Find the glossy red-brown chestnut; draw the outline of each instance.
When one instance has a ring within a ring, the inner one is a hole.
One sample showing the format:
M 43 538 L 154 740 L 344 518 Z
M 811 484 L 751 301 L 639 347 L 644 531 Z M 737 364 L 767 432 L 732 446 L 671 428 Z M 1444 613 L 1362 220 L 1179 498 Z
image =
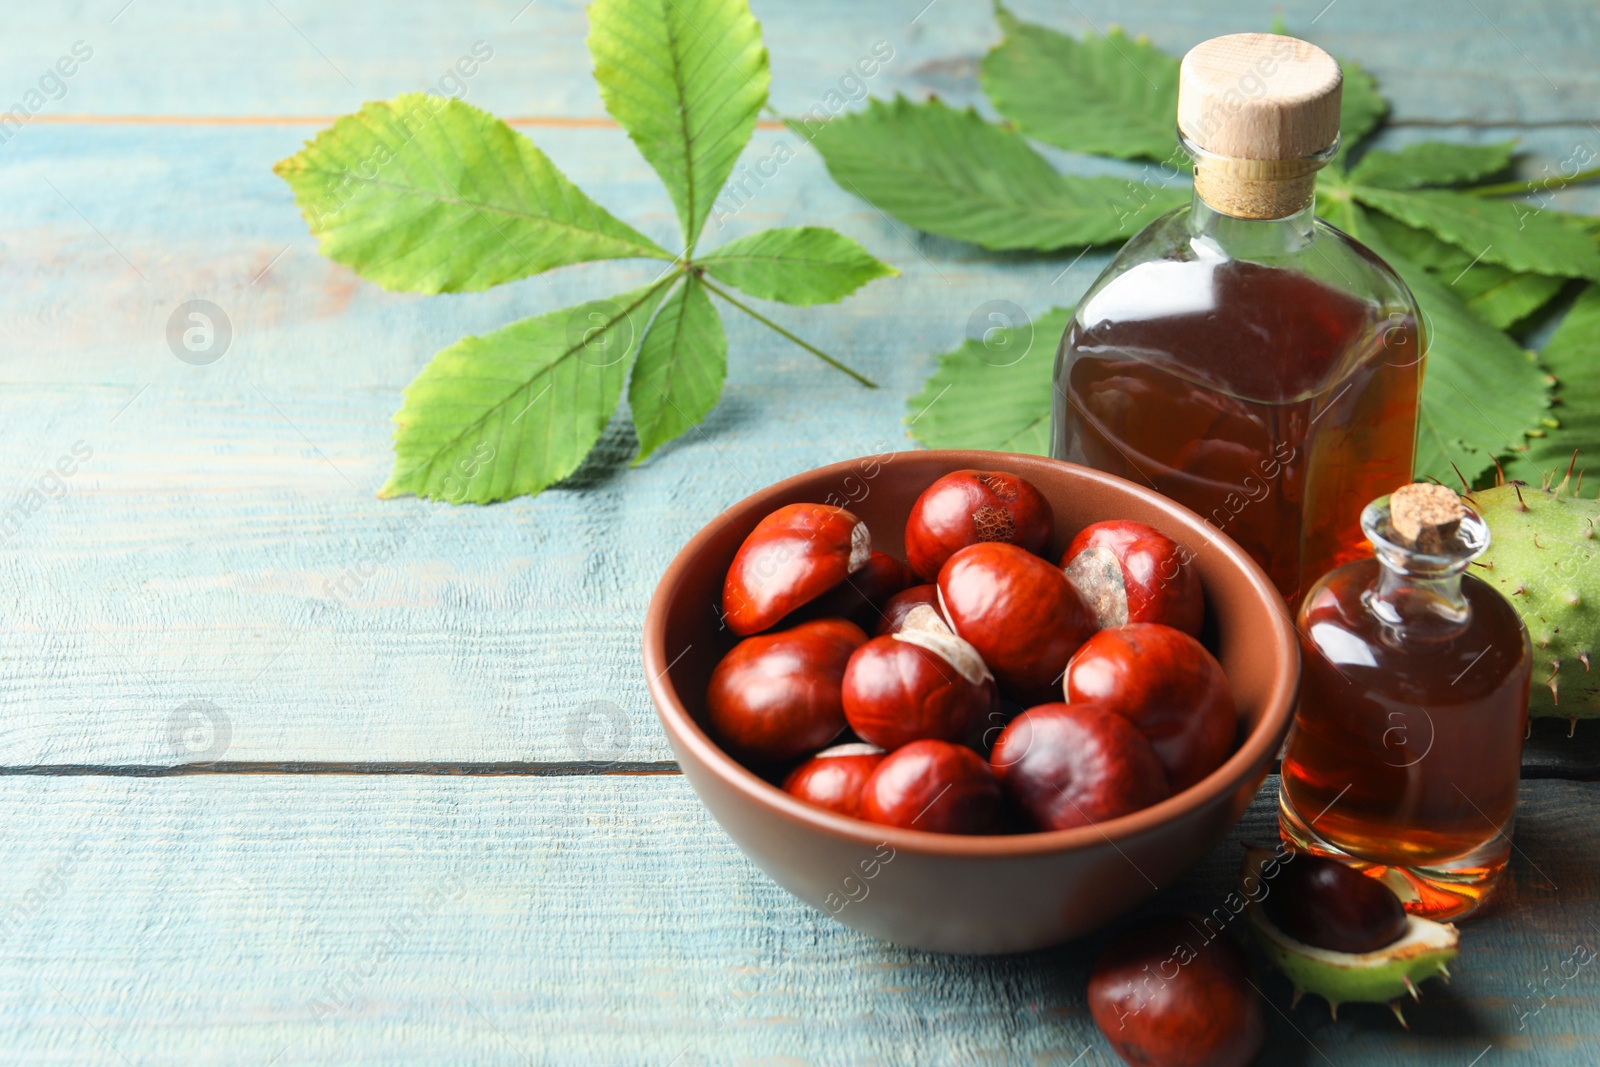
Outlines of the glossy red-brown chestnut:
M 980 738 L 997 697 L 995 686 L 976 650 L 951 632 L 931 607 L 925 605 L 910 615 L 904 628 L 892 636 L 875 637 L 853 653 L 843 678 L 843 705 L 849 725 L 861 739 L 891 750 L 916 740 L 931 739 L 960 742 Z
M 718 739 L 739 755 L 759 761 L 785 761 L 820 749 L 845 729 L 841 686 L 850 655 L 868 639 L 862 629 L 845 620 L 815 620 L 777 633 L 748 638 L 736 645 L 714 669 L 707 694 L 709 724 Z
M 723 612 L 730 629 L 742 636 L 758 633 L 776 624 L 791 612 L 827 592 L 868 563 L 871 553 L 870 535 L 865 524 L 850 511 L 836 506 L 801 503 L 782 507 L 763 518 L 742 544 L 728 570 L 723 589 Z
M 960 549 L 945 562 L 937 582 L 943 614 L 956 634 L 974 646 L 1002 687 L 1018 700 L 1032 703 L 1050 699 L 1072 654 L 1095 631 L 1094 619 L 1061 570 L 1017 545 L 989 542 Z
M 1189 565 L 1190 555 L 1187 550 L 1151 526 L 1130 520 L 1110 520 L 1090 525 L 1078 533 L 1062 557 L 1062 568 L 1104 629 L 1137 622 L 1161 623 L 1198 637 L 1203 620 L 1204 604 L 1198 573 Z
M 1172 915 L 1150 920 L 1112 941 L 1091 970 L 1087 998 L 1094 1022 L 1120 1057 L 1133 1067 L 1244 1067 L 1258 1056 L 1265 1039 L 1265 1019 L 1261 999 L 1251 984 L 1246 956 L 1225 931 L 1211 931 L 1203 920 L 1192 916 Z
M 870 631 L 877 627 L 888 604 L 894 596 L 915 584 L 916 577 L 903 562 L 885 553 L 873 551 L 865 565 L 847 576 L 835 587 L 794 612 L 787 621 L 796 622 L 825 617 L 847 618 Z
M 990 762 L 1006 793 L 1025 820 L 1038 830 L 1062 830 L 1102 822 L 1149 806 L 1169 796 L 1165 773 L 1149 743 L 1126 718 L 1098 705 L 1053 703 L 1030 708 L 1006 727 L 995 744 Z
M 860 742 L 839 745 L 823 750 L 794 769 L 786 778 L 783 785 L 785 791 L 812 804 L 843 815 L 858 817 L 861 792 L 867 780 L 886 756 L 886 752 L 877 746 Z
M 1035 553 L 1044 552 L 1053 530 L 1051 505 L 1035 487 L 1023 479 L 1005 472 L 962 470 L 940 477 L 919 496 L 909 516 L 905 536 L 907 558 L 913 571 L 925 581 L 934 581 L 944 563 L 959 549 L 982 542 L 1011 543 Z
M 1131 624 L 1097 633 L 1078 650 L 1068 666 L 1062 686 L 1068 703 L 1098 702 L 1127 717 L 1150 742 L 1166 772 L 1173 793 L 1183 791 L 1222 765 L 1232 750 L 1237 730 L 1237 712 L 1228 682 L 1218 662 L 1194 637 L 1160 624 Z
M 905 828 L 959 834 L 989 834 L 999 829 L 1002 806 L 1001 790 L 988 764 L 969 747 L 940 740 L 921 740 L 907 745 L 886 756 L 865 784 L 860 801 L 859 817 L 873 822 Z
M 891 635 L 899 631 L 909 613 L 918 606 L 927 606 L 939 612 L 937 586 L 931 583 L 913 586 L 895 594 L 884 606 L 876 628 L 876 636 Z
M 1294 853 L 1282 862 L 1279 876 L 1271 882 L 1261 904 L 1269 920 L 1282 932 L 1302 943 L 1331 951 L 1358 954 L 1371 952 L 1397 941 L 1408 929 L 1408 920 L 1401 901 L 1388 886 L 1339 861 L 1306 853 Z

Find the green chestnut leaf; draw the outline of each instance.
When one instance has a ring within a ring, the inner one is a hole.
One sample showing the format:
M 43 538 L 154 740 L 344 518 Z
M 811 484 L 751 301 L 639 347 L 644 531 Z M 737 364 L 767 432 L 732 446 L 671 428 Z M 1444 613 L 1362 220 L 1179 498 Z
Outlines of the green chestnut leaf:
M 590 9 L 589 47 L 605 108 L 622 126 L 667 187 L 679 219 L 686 247 L 692 250 L 714 202 L 754 130 L 760 108 L 766 103 L 770 74 L 759 27 L 744 0 L 595 0 Z
M 629 402 L 639 442 L 638 464 L 660 446 L 702 421 L 718 401 L 726 372 L 726 339 L 720 317 L 712 305 L 700 278 L 690 273 L 663 303 L 641 346 L 629 388 Z
M 409 92 L 388 101 L 370 103 L 318 134 L 301 152 L 278 163 L 274 171 L 289 184 L 323 254 L 389 290 L 428 293 L 475 291 L 575 263 L 630 257 L 672 258 L 671 254 L 599 206 L 566 178 L 530 140 L 493 116 L 456 99 Z
M 439 352 L 407 389 L 396 420 L 395 465 L 379 496 L 417 495 L 457 503 L 486 503 L 541 491 L 575 472 L 612 418 L 626 385 L 639 443 L 638 461 L 704 419 L 719 399 L 727 367 L 726 334 L 708 291 L 868 386 L 872 382 L 709 283 L 707 274 L 756 296 L 798 304 L 835 302 L 874 278 L 897 274 L 849 238 L 816 226 L 770 230 L 728 243 L 699 265 L 692 254 L 698 236 L 752 131 L 769 90 L 768 58 L 746 0 L 595 0 L 589 42 L 604 103 L 661 178 L 678 214 L 686 250 L 676 256 L 601 207 L 561 173 L 539 148 L 504 122 L 459 100 L 411 92 L 340 118 L 274 171 L 287 182 L 324 254 L 387 289 L 431 293 L 479 290 L 571 264 L 622 258 L 669 260 L 675 267 L 644 288 L 540 315 L 456 343 Z
M 714 277 L 756 297 L 796 305 L 808 305 L 837 302 L 875 278 L 898 275 L 898 270 L 872 257 L 858 242 L 822 227 L 795 227 L 765 230 L 728 243 L 704 255 L 697 261 Z
M 484 503 L 537 492 L 573 473 L 600 436 L 617 404 L 649 319 L 669 286 L 671 278 L 630 292 L 525 319 L 480 337 L 470 336 L 439 352 L 406 391 L 403 405 L 395 417 L 395 468 L 379 496 L 415 495 L 457 503 Z

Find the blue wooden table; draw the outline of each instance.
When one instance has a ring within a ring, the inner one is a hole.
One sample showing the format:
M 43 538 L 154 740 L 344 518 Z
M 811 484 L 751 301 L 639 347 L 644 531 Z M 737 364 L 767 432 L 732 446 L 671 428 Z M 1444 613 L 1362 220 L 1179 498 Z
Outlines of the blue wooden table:
M 995 256 L 911 233 L 838 189 L 806 147 L 712 238 L 801 221 L 834 224 L 904 272 L 835 307 L 772 313 L 883 384 L 863 390 L 741 317 L 729 319 L 730 375 L 723 401 L 703 426 L 635 470 L 621 421 L 567 488 L 489 508 L 434 509 L 414 500 L 378 501 L 400 391 L 439 347 L 518 318 L 644 282 L 648 266 L 589 265 L 466 297 L 389 295 L 321 257 L 271 164 L 361 101 L 429 87 L 478 40 L 493 47 L 466 98 L 515 122 L 596 199 L 661 242 L 673 238 L 673 210 L 649 168 L 604 113 L 588 71 L 583 8 L 570 0 L 458 0 L 401 6 L 380 0 L 89 0 L 8 7 L 0 17 L 0 105 L 25 94 L 73 47 L 91 53 L 0 146 L 0 597 L 0 1063 L 32 1064 L 1110 1064 L 1084 1007 L 1084 976 L 1102 939 L 1017 959 L 955 959 L 902 950 L 861 937 L 787 897 L 732 848 L 677 773 L 646 696 L 638 633 L 654 582 L 680 543 L 729 503 L 778 478 L 840 458 L 906 447 L 901 407 L 981 302 L 1006 298 L 1037 312 L 1075 299 L 1106 260 Z M 1499 903 L 1469 929 L 1453 986 L 1430 985 L 1403 1032 L 1384 1008 L 1350 1008 L 1334 1023 L 1315 999 L 1289 1010 L 1286 985 L 1270 978 L 1270 1064 L 1600 1063 L 1600 967 L 1561 977 L 1577 946 L 1600 947 L 1599 757 L 1591 722 L 1573 742 L 1547 723 L 1531 742 L 1511 878 Z M 1290 27 L 1370 66 L 1396 105 L 1382 143 L 1520 138 L 1527 174 L 1600 141 L 1600 17 L 1587 0 L 1498 4 L 1361 0 L 1205 5 L 1146 0 L 1018 3 L 1020 15 L 1080 33 L 1120 23 L 1171 51 L 1284 14 Z M 869 90 L 981 104 L 975 63 L 997 35 L 982 0 L 758 0 L 780 113 L 808 111 L 880 40 L 894 48 Z M 1272 837 L 1271 780 L 1243 827 L 1157 905 L 1211 910 L 1231 885 L 1241 839 Z M 222 358 L 201 367 L 174 358 L 167 320 L 190 299 L 223 308 L 233 336 Z M 747 151 L 763 158 L 792 134 L 767 122 Z M 1570 208 L 1600 212 L 1594 189 L 1561 193 Z

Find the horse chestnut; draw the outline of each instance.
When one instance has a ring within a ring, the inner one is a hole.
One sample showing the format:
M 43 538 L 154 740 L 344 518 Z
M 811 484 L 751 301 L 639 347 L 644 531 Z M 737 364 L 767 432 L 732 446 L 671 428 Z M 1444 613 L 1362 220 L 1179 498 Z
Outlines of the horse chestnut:
M 872 553 L 868 528 L 856 515 L 841 507 L 802 503 L 782 507 L 763 518 L 739 548 L 726 576 L 722 598 L 724 617 L 734 633 L 745 636 L 768 629 L 791 612 L 840 584 L 846 577 L 866 566 Z
M 962 470 L 940 477 L 919 496 L 908 519 L 905 536 L 906 554 L 912 570 L 925 581 L 933 581 L 948 558 L 959 549 L 982 542 L 1013 543 L 1033 553 L 1043 552 L 1052 534 L 1053 519 L 1050 504 L 1031 483 L 1006 472 Z
M 846 618 L 869 630 L 876 627 L 892 597 L 916 583 L 916 577 L 903 562 L 885 553 L 872 551 L 865 565 L 847 576 L 835 587 L 795 611 L 786 621 L 796 622 L 819 618 Z
M 1261 999 L 1250 981 L 1247 961 L 1240 947 L 1222 930 L 1210 935 L 1200 918 L 1173 914 L 1147 923 L 1115 939 L 1104 951 L 1090 973 L 1087 1000 L 1096 1025 L 1121 1058 L 1135 1067 L 1244 1067 L 1257 1057 L 1265 1041 L 1265 1020 Z
M 1237 714 L 1232 694 L 1220 665 L 1195 638 L 1165 625 L 1137 623 L 1097 633 L 1076 652 L 1066 670 L 1063 686 L 1068 703 L 1099 702 L 1127 717 L 1148 739 L 1165 769 L 1173 793 L 1188 788 L 1222 765 L 1232 749 L 1237 730 Z
M 862 789 L 859 812 L 861 819 L 892 826 L 946 833 L 985 834 L 998 830 L 1002 808 L 1001 790 L 988 764 L 970 748 L 941 740 L 916 740 L 885 757 Z
M 907 615 L 917 606 L 927 606 L 938 612 L 938 599 L 937 586 L 932 584 L 913 586 L 895 594 L 884 606 L 876 630 L 876 636 L 891 635 L 899 631 Z
M 851 654 L 868 640 L 863 630 L 846 620 L 813 620 L 785 631 L 749 638 L 736 645 L 714 669 L 707 694 L 709 721 L 714 733 L 734 751 L 753 759 L 779 761 L 795 758 L 823 747 L 846 728 L 842 702 L 842 680 Z
M 1015 545 L 988 541 L 961 549 L 949 558 L 940 571 L 937 584 L 943 613 L 956 634 L 975 647 L 1002 687 L 1030 703 L 1036 697 L 1048 699 L 1073 653 L 1095 630 L 1094 618 L 1059 568 Z
M 1190 556 L 1185 549 L 1153 527 L 1129 519 L 1095 523 L 1078 532 L 1061 560 L 1067 577 L 1097 617 L 1102 630 L 1135 622 L 1161 623 L 1198 637 L 1203 619 L 1203 596 L 1197 573 L 1187 565 Z
M 862 740 L 891 749 L 922 739 L 957 741 L 980 738 L 997 695 L 993 682 L 975 648 L 954 635 L 930 606 L 920 605 L 907 616 L 906 625 L 895 635 L 875 637 L 857 649 L 850 659 L 843 680 L 843 707 L 850 726 Z
M 1408 930 L 1408 918 L 1400 900 L 1386 885 L 1338 861 L 1306 853 L 1295 853 L 1283 862 L 1280 874 L 1271 884 L 1261 905 L 1274 926 L 1290 937 L 1312 947 L 1353 954 L 1373 952 L 1398 940 Z
M 1101 822 L 1155 804 L 1169 795 L 1165 774 L 1150 744 L 1128 720 L 1111 710 L 1094 705 L 1053 703 L 1028 709 L 1002 731 L 989 760 L 1008 796 L 1031 824 L 1040 830 L 1062 830 Z
M 860 796 L 865 783 L 886 755 L 883 749 L 865 743 L 851 743 L 835 746 L 820 752 L 794 769 L 783 782 L 783 789 L 798 798 L 836 813 L 853 817 L 858 817 Z

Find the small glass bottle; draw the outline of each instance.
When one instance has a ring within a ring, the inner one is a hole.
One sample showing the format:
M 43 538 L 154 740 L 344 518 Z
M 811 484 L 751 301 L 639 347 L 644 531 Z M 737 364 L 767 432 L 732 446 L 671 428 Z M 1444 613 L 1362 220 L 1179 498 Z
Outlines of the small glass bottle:
M 1285 839 L 1303 848 L 1347 858 L 1389 883 L 1411 911 L 1435 919 L 1467 915 L 1486 899 L 1506 865 L 1518 787 L 1532 663 L 1530 638 L 1515 610 L 1492 586 L 1465 572 L 1490 543 L 1487 526 L 1453 491 L 1422 482 L 1371 503 L 1362 513 L 1361 526 L 1374 547 L 1375 557 L 1344 564 L 1312 585 L 1298 612 L 1303 671 L 1299 702 L 1282 761 L 1279 826 Z
M 1306 583 L 1367 550 L 1354 520 L 1363 504 L 1410 478 L 1423 358 L 1417 306 L 1404 282 L 1370 250 L 1314 215 L 1315 174 L 1336 153 L 1342 76 L 1336 61 L 1312 44 L 1273 34 L 1240 34 L 1204 42 L 1185 57 L 1180 78 L 1179 134 L 1195 165 L 1193 202 L 1154 221 L 1127 244 L 1083 297 L 1061 343 L 1055 370 L 1052 454 L 1146 484 L 1186 505 L 1228 533 L 1259 562 L 1292 605 Z

